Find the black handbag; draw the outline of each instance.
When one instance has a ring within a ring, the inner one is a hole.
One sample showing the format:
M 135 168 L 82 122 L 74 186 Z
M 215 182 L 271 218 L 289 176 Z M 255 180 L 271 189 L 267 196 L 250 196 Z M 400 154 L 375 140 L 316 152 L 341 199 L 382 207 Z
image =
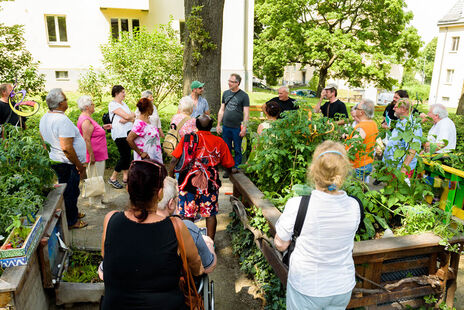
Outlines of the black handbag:
M 294 227 L 293 234 L 290 244 L 287 249 L 287 251 L 283 256 L 282 260 L 284 264 L 288 267 L 289 267 L 290 257 L 295 247 L 297 238 L 298 238 L 301 232 L 301 230 L 303 226 L 305 217 L 309 206 L 310 196 L 311 195 L 307 196 L 302 196 L 299 207 Z

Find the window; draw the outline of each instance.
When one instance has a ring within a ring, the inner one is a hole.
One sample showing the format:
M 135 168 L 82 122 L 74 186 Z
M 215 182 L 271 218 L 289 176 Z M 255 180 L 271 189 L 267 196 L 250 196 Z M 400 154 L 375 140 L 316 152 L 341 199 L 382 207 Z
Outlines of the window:
M 68 71 L 55 71 L 55 74 L 56 80 L 68 80 Z
M 46 18 L 46 23 L 48 38 L 48 42 L 52 44 L 55 43 L 68 42 L 67 35 L 66 21 L 66 17 L 64 16 L 57 16 L 47 15 Z
M 448 69 L 447 71 L 446 80 L 446 84 L 451 84 L 453 82 L 454 70 L 455 69 Z
M 452 37 L 452 44 L 451 51 L 454 52 L 458 51 L 460 39 L 460 37 Z
M 185 43 L 185 21 L 180 21 L 179 24 L 180 37 L 181 43 Z
M 135 31 L 139 29 L 140 29 L 140 23 L 138 19 L 116 18 L 112 18 L 111 21 L 111 32 L 112 38 L 117 39 L 118 39 L 120 34 L 122 31 L 131 32 Z
M 449 97 L 442 97 L 442 102 L 444 103 L 448 103 L 450 99 Z

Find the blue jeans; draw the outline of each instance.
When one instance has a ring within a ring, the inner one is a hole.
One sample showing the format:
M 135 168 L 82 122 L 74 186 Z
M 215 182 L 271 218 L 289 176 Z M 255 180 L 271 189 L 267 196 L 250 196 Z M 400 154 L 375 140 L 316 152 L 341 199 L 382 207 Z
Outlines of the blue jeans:
M 356 178 L 357 178 L 365 182 L 366 182 L 366 179 L 369 174 L 372 173 L 373 169 L 372 163 L 355 169 L 355 174 Z
M 80 177 L 75 165 L 71 164 L 62 163 L 60 164 L 55 164 L 51 166 L 55 172 L 58 178 L 59 183 L 66 183 L 67 185 L 65 190 L 63 196 L 66 212 L 67 221 L 69 227 L 77 223 L 78 217 L 78 212 L 77 203 L 80 192 L 79 187 Z
M 234 157 L 235 163 L 234 167 L 236 168 L 241 164 L 242 158 L 242 152 L 241 147 L 242 141 L 242 137 L 240 137 L 240 128 L 234 128 L 223 126 L 223 130 L 222 137 L 223 139 L 226 143 L 227 144 L 230 151 L 232 154 L 232 142 L 233 140 L 234 148 L 234 153 L 235 153 Z

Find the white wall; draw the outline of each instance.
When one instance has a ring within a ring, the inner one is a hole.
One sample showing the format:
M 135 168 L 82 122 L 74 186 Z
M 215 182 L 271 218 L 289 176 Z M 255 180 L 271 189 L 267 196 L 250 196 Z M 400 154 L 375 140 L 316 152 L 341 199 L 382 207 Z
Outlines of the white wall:
M 431 86 L 429 101 L 430 104 L 441 103 L 449 107 L 457 107 L 460 95 L 463 88 L 464 74 L 464 25 L 459 26 L 447 27 L 440 27 L 439 33 Z M 456 36 L 460 36 L 460 42 L 458 52 L 451 51 L 452 43 L 452 37 Z M 452 83 L 446 83 L 448 69 L 454 69 L 454 75 Z M 449 102 L 444 101 L 443 97 L 449 97 Z

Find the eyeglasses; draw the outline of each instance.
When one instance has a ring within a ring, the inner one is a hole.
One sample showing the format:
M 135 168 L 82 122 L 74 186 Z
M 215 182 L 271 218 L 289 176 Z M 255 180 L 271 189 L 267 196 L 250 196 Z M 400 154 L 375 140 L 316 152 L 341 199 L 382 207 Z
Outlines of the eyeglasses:
M 228 80 L 228 82 L 233 83 L 238 83 L 238 81 L 230 80 Z
M 135 165 L 146 164 L 155 166 L 158 170 L 158 175 L 164 177 L 161 179 L 164 179 L 165 174 L 166 176 L 165 170 L 166 172 L 164 165 L 163 165 L 158 162 L 154 160 L 148 159 L 144 160 L 133 160 L 130 166 L 129 170 L 131 170 Z M 157 187 L 162 187 L 162 184 L 162 182 L 158 182 L 161 183 L 161 184 L 156 184 L 159 186 Z

